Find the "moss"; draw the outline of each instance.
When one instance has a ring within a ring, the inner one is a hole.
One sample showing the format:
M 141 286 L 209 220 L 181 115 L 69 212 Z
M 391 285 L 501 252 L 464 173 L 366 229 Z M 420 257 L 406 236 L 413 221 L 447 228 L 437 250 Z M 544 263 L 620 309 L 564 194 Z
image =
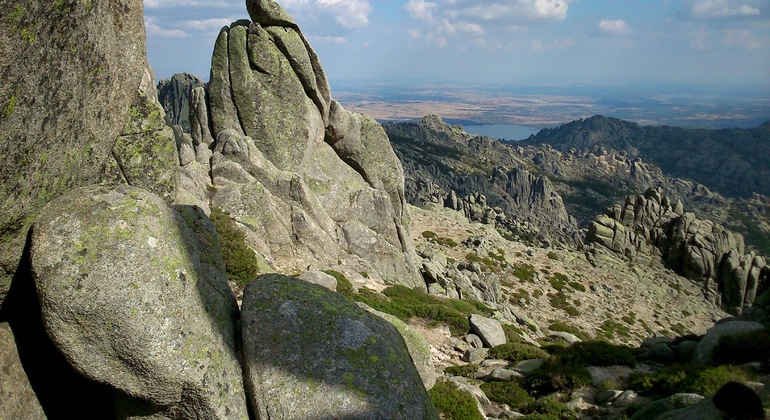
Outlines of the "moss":
M 444 419 L 449 420 L 483 420 L 484 417 L 480 414 L 476 404 L 475 397 L 468 393 L 460 390 L 452 383 L 443 379 L 439 379 L 428 394 L 436 408 Z
M 524 343 L 508 343 L 492 347 L 488 353 L 488 357 L 496 359 L 503 359 L 515 362 L 528 359 L 547 358 L 551 355 L 541 349 L 532 345 Z
M 228 277 L 240 285 L 244 285 L 248 282 L 254 279 L 259 272 L 259 265 L 258 260 L 253 250 L 246 245 L 244 233 L 236 226 L 234 221 L 230 218 L 229 214 L 218 208 L 212 208 L 211 219 L 219 235 L 222 246 L 222 252 Z
M 15 96 L 11 96 L 8 103 L 5 108 L 4 113 L 6 118 L 7 118 L 13 113 L 15 106 L 16 99 Z

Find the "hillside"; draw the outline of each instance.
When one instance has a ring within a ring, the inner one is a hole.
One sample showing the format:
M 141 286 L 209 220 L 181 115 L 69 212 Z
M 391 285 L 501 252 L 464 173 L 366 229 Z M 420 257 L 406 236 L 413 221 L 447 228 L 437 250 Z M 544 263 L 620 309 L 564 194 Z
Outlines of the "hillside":
M 520 143 L 522 145 L 540 145 L 547 144 L 565 153 L 570 150 L 591 151 L 599 149 L 624 151 L 630 159 L 639 157 L 660 167 L 666 176 L 679 178 L 702 184 L 728 198 L 749 198 L 755 193 L 770 196 L 770 165 L 766 162 L 770 152 L 770 121 L 752 129 L 689 129 L 666 126 L 641 126 L 635 123 L 601 116 L 594 117 L 543 130 Z

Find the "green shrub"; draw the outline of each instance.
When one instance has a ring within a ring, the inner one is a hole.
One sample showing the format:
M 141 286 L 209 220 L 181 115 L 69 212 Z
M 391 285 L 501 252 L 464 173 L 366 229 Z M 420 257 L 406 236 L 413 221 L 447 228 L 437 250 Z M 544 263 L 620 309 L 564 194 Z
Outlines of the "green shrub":
M 354 289 L 350 280 L 343 274 L 337 271 L 333 270 L 323 270 L 323 272 L 335 278 L 337 282 L 336 291 L 341 294 L 348 297 L 354 295 Z
M 561 361 L 556 357 L 553 357 L 546 361 L 542 366 L 526 376 L 525 380 L 527 389 L 535 395 L 546 395 L 554 392 L 563 391 L 571 391 L 591 383 L 591 376 L 585 366 Z
M 460 376 L 468 378 L 475 378 L 477 373 L 479 369 L 479 366 L 475 364 L 468 364 L 461 366 L 450 366 L 444 369 L 444 372 L 450 374 L 454 376 Z
M 585 286 L 581 283 L 577 281 L 572 281 L 568 282 L 568 285 L 574 289 L 581 292 L 585 292 L 586 290 Z
M 636 366 L 636 360 L 632 351 L 629 347 L 611 344 L 603 341 L 584 341 L 582 342 L 574 343 L 559 355 L 560 361 L 571 363 L 592 366 L 603 366 L 620 365 L 632 367 Z
M 511 324 L 501 324 L 502 327 L 505 334 L 506 340 L 509 343 L 519 342 L 523 342 L 523 333 L 521 329 Z
M 428 240 L 437 239 L 438 237 L 438 236 L 435 232 L 431 231 L 427 230 L 429 231 L 423 231 L 422 234 L 423 237 Z
M 244 233 L 238 228 L 227 212 L 222 211 L 220 208 L 212 207 L 210 217 L 218 233 L 222 246 L 222 252 L 225 264 L 227 276 L 231 280 L 242 286 L 254 279 L 259 272 L 259 267 L 258 260 L 253 250 L 246 245 Z
M 671 365 L 651 374 L 632 374 L 629 378 L 629 388 L 646 395 L 659 396 L 666 396 L 678 393 L 694 393 L 706 396 L 713 393 L 726 383 L 732 381 L 747 382 L 755 379 L 755 375 L 743 368 L 731 365 L 724 365 L 716 367 L 706 367 L 701 365 L 690 364 L 686 365 Z
M 610 340 L 614 339 L 616 334 L 625 337 L 630 337 L 630 332 L 629 327 L 611 319 L 608 319 L 600 326 L 598 334 Z
M 549 277 L 549 281 L 552 287 L 558 291 L 560 291 L 566 288 L 568 283 L 568 277 L 561 273 L 555 273 Z
M 534 398 L 516 382 L 487 382 L 479 386 L 489 399 L 500 403 L 509 405 L 513 410 L 526 408 L 535 402 Z
M 475 397 L 468 393 L 460 390 L 452 383 L 443 379 L 439 379 L 428 393 L 434 405 L 441 415 L 443 419 L 452 420 L 484 420 L 477 407 Z
M 541 349 L 532 345 L 524 343 L 507 343 L 489 348 L 488 357 L 496 359 L 506 359 L 514 362 L 527 359 L 548 358 L 550 355 Z
M 571 410 L 554 395 L 549 395 L 539 399 L 529 406 L 528 409 L 532 414 L 526 416 L 525 419 L 557 420 L 568 419 L 572 419 L 576 417 L 575 413 Z
M 557 321 L 550 324 L 549 327 L 550 330 L 555 331 L 566 332 L 574 335 L 584 341 L 589 339 L 590 337 L 582 331 L 575 327 L 567 324 L 561 321 Z
M 441 245 L 451 247 L 455 247 L 459 244 L 457 242 L 450 238 L 441 237 L 432 231 L 423 231 L 422 236 L 429 241 Z
M 489 315 L 492 310 L 479 302 L 440 298 L 400 285 L 387 287 L 381 295 L 362 287 L 359 293 L 349 296 L 352 300 L 364 302 L 375 309 L 395 316 L 403 320 L 407 320 L 412 317 L 419 317 L 437 323 L 442 323 L 448 325 L 453 335 L 461 335 L 467 333 L 470 329 L 468 315 L 473 313 L 483 315 Z
M 516 277 L 523 281 L 533 283 L 535 276 L 535 267 L 529 264 L 523 263 L 521 264 L 517 264 L 513 266 L 512 270 L 512 274 Z
M 559 260 L 559 256 L 556 252 L 552 251 L 550 251 L 545 255 L 550 259 L 555 260 Z
M 527 304 L 531 302 L 530 296 L 528 292 L 524 289 L 518 289 L 509 296 L 509 302 L 513 304 L 520 305 L 520 300 L 524 300 Z
M 563 291 L 559 291 L 555 294 L 551 294 L 549 301 L 552 307 L 564 310 L 568 315 L 572 316 L 576 316 L 580 315 L 580 311 L 569 303 L 567 297 Z
M 770 347 L 770 330 L 766 329 L 756 331 L 732 336 L 725 336 L 720 339 L 713 351 L 713 359 L 716 364 L 742 364 L 757 361 L 766 361 L 770 360 L 770 353 L 767 352 Z

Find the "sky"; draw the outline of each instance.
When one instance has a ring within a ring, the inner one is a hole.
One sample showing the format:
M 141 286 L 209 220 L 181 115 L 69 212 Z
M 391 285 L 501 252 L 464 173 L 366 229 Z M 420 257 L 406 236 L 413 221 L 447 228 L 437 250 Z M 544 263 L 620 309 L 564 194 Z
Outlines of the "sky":
M 332 86 L 344 82 L 427 83 L 483 83 L 552 86 L 697 86 L 716 89 L 747 89 L 770 94 L 770 0 L 285 0 L 277 2 L 294 18 L 320 58 Z M 234 20 L 248 18 L 244 0 L 144 0 L 148 55 L 159 79 L 187 71 L 207 80 L 214 43 L 220 29 Z

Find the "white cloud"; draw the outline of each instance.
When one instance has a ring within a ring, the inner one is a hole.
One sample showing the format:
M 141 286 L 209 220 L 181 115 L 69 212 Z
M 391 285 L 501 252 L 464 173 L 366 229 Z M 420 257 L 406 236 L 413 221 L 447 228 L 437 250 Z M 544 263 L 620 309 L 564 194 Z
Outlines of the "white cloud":
M 728 30 L 725 34 L 725 44 L 729 46 L 737 46 L 749 50 L 755 50 L 761 48 L 765 45 L 762 40 L 753 35 L 749 30 Z
M 720 19 L 729 18 L 752 17 L 759 16 L 762 12 L 760 6 L 764 0 L 685 0 L 684 5 L 687 16 L 696 19 Z
M 417 30 L 413 29 L 409 29 L 407 33 L 408 33 L 409 37 L 413 39 L 418 39 L 422 37 L 423 36 L 421 32 Z
M 404 7 L 408 14 L 413 18 L 421 20 L 428 22 L 432 22 L 433 18 L 432 9 L 436 8 L 436 3 L 432 2 L 427 2 L 423 0 L 408 0 Z
M 321 20 L 325 16 L 332 16 L 337 23 L 344 28 L 349 29 L 361 28 L 367 26 L 369 23 L 368 17 L 373 9 L 368 0 L 285 0 L 280 3 L 286 10 L 291 15 L 295 17 L 302 15 L 307 16 L 314 16 Z
M 598 25 L 599 30 L 603 33 L 610 35 L 620 36 L 630 33 L 630 29 L 625 21 L 621 19 L 602 19 Z
M 307 37 L 312 41 L 316 43 L 328 43 L 340 45 L 348 43 L 348 39 L 344 37 L 334 36 L 313 36 L 311 35 Z
M 160 27 L 159 25 L 155 23 L 153 18 L 145 16 L 144 18 L 145 28 L 148 35 L 152 35 L 165 38 L 187 38 L 191 36 L 183 30 L 179 29 L 168 29 Z
M 231 24 L 235 19 L 231 18 L 211 18 L 213 19 L 197 20 L 187 20 L 182 22 L 181 25 L 183 27 L 190 30 L 205 31 L 219 31 L 223 26 L 227 26 Z

